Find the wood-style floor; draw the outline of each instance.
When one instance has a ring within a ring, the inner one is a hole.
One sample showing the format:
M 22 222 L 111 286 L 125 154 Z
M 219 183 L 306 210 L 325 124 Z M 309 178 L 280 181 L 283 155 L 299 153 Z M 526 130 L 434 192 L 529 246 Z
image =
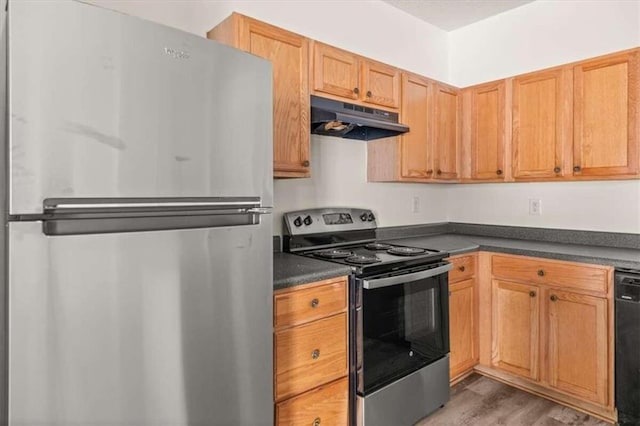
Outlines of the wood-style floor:
M 583 425 L 587 426 L 604 425 L 609 424 L 577 411 L 477 374 L 473 374 L 454 386 L 451 390 L 451 398 L 448 404 L 428 417 L 418 422 L 416 426 L 444 425 L 451 426 L 463 425 L 484 426 L 502 425 L 525 426 L 576 426 Z

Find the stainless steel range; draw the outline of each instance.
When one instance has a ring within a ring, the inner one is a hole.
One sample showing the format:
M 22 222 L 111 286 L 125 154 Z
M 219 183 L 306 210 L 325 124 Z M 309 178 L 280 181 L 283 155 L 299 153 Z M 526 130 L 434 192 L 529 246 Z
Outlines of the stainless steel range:
M 452 266 L 443 259 L 449 254 L 435 250 L 392 244 L 376 240 L 376 222 L 374 214 L 370 210 L 349 208 L 326 208 L 285 213 L 284 218 L 286 233 L 284 240 L 284 250 L 296 254 L 352 266 L 353 273 L 350 283 L 350 307 L 352 424 L 371 426 L 411 425 L 445 404 L 449 398 L 448 272 Z

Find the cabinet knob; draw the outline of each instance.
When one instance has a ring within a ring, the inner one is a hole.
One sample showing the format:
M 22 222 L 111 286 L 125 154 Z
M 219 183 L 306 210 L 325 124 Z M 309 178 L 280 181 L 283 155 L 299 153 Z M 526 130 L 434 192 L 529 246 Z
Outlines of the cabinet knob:
M 433 174 L 433 170 L 431 169 L 430 169 L 425 172 L 429 175 Z
M 305 167 L 309 167 L 310 165 L 310 164 L 309 160 L 305 160 L 302 162 L 302 166 Z
M 321 419 L 320 417 L 316 417 L 313 422 L 312 426 L 319 426 L 321 423 Z
M 442 172 L 439 168 L 436 172 L 437 175 L 441 175 L 442 173 Z
M 360 88 L 356 87 L 353 89 L 353 93 L 357 95 L 358 93 L 359 95 L 359 89 Z
M 541 277 L 543 277 L 545 274 L 544 270 L 541 269 L 537 271 L 537 275 Z
M 579 172 L 581 171 L 581 167 L 578 165 L 576 166 L 574 166 L 573 169 L 574 172 Z
M 320 351 L 319 349 L 315 349 L 312 353 L 312 358 L 314 359 L 318 359 L 320 355 Z
M 550 298 L 550 300 L 555 302 L 556 300 L 557 302 L 557 296 L 555 295 L 551 295 Z
M 553 173 L 559 173 L 561 172 L 561 168 L 556 166 L 553 171 L 555 172 Z
M 465 266 L 463 264 L 461 267 L 460 265 L 458 269 L 462 272 L 466 271 L 465 270 Z
M 310 304 L 312 308 L 316 308 L 319 304 L 319 300 L 316 298 L 314 298 L 311 302 Z
M 366 96 L 370 98 L 371 96 L 372 98 L 372 93 L 371 91 L 367 91 Z
M 496 171 L 496 174 L 500 176 L 501 175 L 503 174 L 503 171 L 499 169 Z
M 532 298 L 536 296 L 536 292 L 534 291 L 530 291 L 529 294 L 530 298 L 531 296 Z

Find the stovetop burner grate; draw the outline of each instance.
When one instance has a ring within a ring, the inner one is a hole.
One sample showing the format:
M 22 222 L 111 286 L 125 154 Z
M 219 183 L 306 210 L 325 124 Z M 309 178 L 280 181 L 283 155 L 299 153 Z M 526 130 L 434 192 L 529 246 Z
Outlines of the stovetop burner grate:
M 316 256 L 329 259 L 343 259 L 348 258 L 353 256 L 353 252 L 347 250 L 334 249 L 330 250 L 326 250 L 313 253 Z
M 387 253 L 395 255 L 406 256 L 413 256 L 425 253 L 427 251 L 424 249 L 412 247 L 393 247 L 388 250 L 387 249 Z
M 370 264 L 374 263 L 381 262 L 381 260 L 375 256 L 358 255 L 354 255 L 346 258 L 345 261 L 349 263 L 358 264 Z

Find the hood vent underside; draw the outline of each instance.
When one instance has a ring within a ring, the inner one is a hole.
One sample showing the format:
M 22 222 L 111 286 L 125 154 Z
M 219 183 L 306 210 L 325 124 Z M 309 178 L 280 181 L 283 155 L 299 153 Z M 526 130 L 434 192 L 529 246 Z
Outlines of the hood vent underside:
M 344 138 L 362 140 L 371 140 L 395 136 L 409 131 L 409 127 L 399 123 L 397 113 L 347 103 L 319 97 L 311 95 L 311 133 Z

